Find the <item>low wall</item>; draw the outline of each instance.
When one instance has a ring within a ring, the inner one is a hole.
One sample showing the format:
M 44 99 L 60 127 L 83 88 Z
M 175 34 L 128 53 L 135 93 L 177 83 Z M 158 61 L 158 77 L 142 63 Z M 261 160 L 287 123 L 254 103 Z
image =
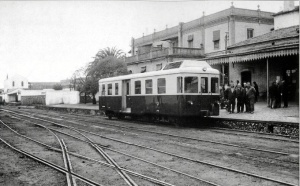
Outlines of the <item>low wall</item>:
M 42 105 L 39 105 L 34 108 L 45 110 L 49 110 L 58 111 L 62 113 L 77 114 L 95 115 L 102 116 L 104 115 L 103 111 L 97 110 L 85 109 L 75 108 L 71 108 L 55 107 L 46 106 Z
M 277 122 L 263 121 L 242 121 L 228 120 L 224 120 L 220 119 L 215 122 L 215 126 L 220 127 L 235 129 L 248 131 L 266 133 L 271 133 L 281 135 L 286 135 L 290 136 L 294 138 L 299 138 L 299 125 L 294 123 L 284 123 L 280 122 L 276 123 Z
M 66 91 L 62 90 L 60 91 L 52 91 L 46 92 L 46 105 L 63 104 L 78 104 L 80 100 L 79 99 L 79 92 L 77 91 Z
M 24 105 L 45 105 L 46 103 L 46 96 L 44 95 L 37 95 L 33 96 L 21 96 L 21 104 Z

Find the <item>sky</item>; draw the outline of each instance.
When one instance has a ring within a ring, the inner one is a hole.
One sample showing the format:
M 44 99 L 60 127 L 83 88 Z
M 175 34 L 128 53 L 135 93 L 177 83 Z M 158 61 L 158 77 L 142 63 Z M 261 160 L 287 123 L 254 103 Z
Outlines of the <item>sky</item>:
M 137 38 L 142 37 L 143 33 L 146 35 L 153 33 L 154 29 L 158 31 L 178 25 L 179 22 L 187 22 L 198 18 L 202 16 L 203 12 L 207 15 L 229 8 L 231 5 L 232 1 L 179 1 L 181 0 L 170 1 L 166 0 L 162 1 L 157 0 L 155 1 L 0 1 L 0 88 L 3 88 L 3 83 L 7 76 L 11 77 L 16 74 L 26 77 L 29 82 L 57 82 L 71 77 L 74 71 L 86 65 L 87 63 L 92 61 L 96 53 L 101 49 L 108 47 L 116 47 L 127 53 L 130 49 L 130 42 L 132 37 Z M 257 10 L 257 5 L 260 5 L 261 11 L 266 11 L 275 13 L 281 11 L 283 7 L 283 1 L 233 1 L 233 5 L 238 8 L 243 8 Z M 295 1 L 296 6 L 300 3 Z

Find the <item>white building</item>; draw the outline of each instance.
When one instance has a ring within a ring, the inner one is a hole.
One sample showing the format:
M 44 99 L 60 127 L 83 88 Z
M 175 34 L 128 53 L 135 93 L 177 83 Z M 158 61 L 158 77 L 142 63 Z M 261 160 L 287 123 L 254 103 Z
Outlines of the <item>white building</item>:
M 7 77 L 4 81 L 4 93 L 6 93 L 11 90 L 20 89 L 28 89 L 28 82 L 27 78 L 24 77 L 20 75 L 15 75 L 10 78 L 7 75 Z
M 295 7 L 294 2 L 295 1 L 285 1 L 284 3 L 284 7 L 283 11 L 277 13 L 273 15 L 274 17 L 274 29 L 276 30 L 293 26 L 299 25 L 299 6 Z

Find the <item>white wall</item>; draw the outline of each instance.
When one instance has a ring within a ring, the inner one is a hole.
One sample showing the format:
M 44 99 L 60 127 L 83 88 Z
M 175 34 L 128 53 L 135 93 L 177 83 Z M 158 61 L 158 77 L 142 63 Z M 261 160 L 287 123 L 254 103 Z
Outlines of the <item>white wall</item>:
M 28 82 L 27 78 L 24 77 L 19 75 L 16 75 L 12 77 L 4 80 L 4 92 L 7 92 L 8 89 L 23 88 L 28 88 Z M 14 85 L 13 87 L 13 83 L 14 81 Z M 23 81 L 23 85 L 22 87 L 22 83 Z
M 299 25 L 299 12 L 297 11 L 293 11 L 295 12 L 291 12 L 286 14 L 279 15 L 274 17 L 274 29 L 276 30 L 282 28 L 290 27 L 292 26 Z
M 225 50 L 225 40 L 226 32 L 228 32 L 228 23 L 225 23 L 221 24 L 206 28 L 205 31 L 205 53 L 217 52 L 220 51 Z M 216 30 L 220 30 L 220 36 L 219 49 L 214 49 L 213 35 L 213 31 L 218 31 Z
M 252 28 L 253 30 L 253 37 L 257 37 L 257 36 L 265 34 L 270 32 L 271 30 L 271 28 L 275 27 L 272 25 L 261 24 L 255 23 L 236 22 L 235 22 L 235 43 L 241 42 L 242 41 L 247 40 L 247 30 L 248 28 Z
M 47 91 L 46 94 L 46 105 L 61 104 L 78 104 L 80 101 L 79 96 L 79 92 L 77 91 L 67 91 L 61 90 L 59 91 Z
M 45 95 L 46 92 L 43 90 L 21 90 L 21 95 L 24 96 L 30 96 L 41 95 Z

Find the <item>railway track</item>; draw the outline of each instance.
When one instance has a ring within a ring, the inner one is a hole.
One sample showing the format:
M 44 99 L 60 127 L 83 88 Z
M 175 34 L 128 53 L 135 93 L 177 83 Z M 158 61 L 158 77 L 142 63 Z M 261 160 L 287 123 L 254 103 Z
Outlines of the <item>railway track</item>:
M 146 160 L 140 158 L 115 150 L 109 148 L 101 145 L 102 144 L 98 144 L 94 143 L 93 145 L 97 148 L 103 148 L 113 152 L 115 152 L 129 157 L 145 162 L 161 168 L 183 175 L 202 182 L 210 185 L 217 186 L 221 186 L 219 185 L 209 181 L 204 180 L 188 174 L 178 171 L 174 169 L 168 168 Z M 137 176 L 142 177 L 147 180 L 157 184 L 159 185 L 172 186 L 174 186 L 173 185 L 166 182 L 160 181 L 156 179 L 151 178 L 146 176 L 144 176 L 135 172 L 124 169 L 120 167 L 119 168 L 120 170 L 125 171 L 133 175 Z M 63 134 L 84 142 L 88 144 L 90 144 L 90 143 L 75 136 L 64 132 L 59 131 L 59 130 L 48 127 L 44 127 L 46 126 L 40 124 L 34 123 L 28 120 L 24 120 L 24 119 L 13 116 L 15 118 L 24 121 L 30 122 L 35 125 L 40 126 L 49 130 L 52 132 L 55 132 Z M 77 156 L 77 157 L 81 157 L 83 156 L 73 153 L 70 154 Z M 40 144 L 45 145 L 45 144 L 42 143 L 35 140 L 34 141 Z M 90 158 L 84 157 L 83 158 L 87 159 L 91 160 L 92 159 Z M 76 133 L 78 133 L 84 136 L 86 136 L 85 135 L 79 132 Z M 53 148 L 51 147 L 46 145 L 49 148 Z M 93 162 L 97 160 L 93 160 L 92 158 Z M 58 150 L 59 151 L 60 150 L 56 149 L 54 150 Z
M 53 163 L 45 159 L 39 157 L 21 149 L 14 146 L 2 138 L 0 138 L 0 141 L 7 146 L 13 150 L 38 162 L 56 170 L 67 175 L 67 177 L 72 176 L 70 177 L 74 177 L 90 185 L 97 186 L 102 186 L 102 185 L 80 175 L 73 172 L 71 172 L 67 169 Z M 47 149 L 52 150 L 58 152 L 62 152 L 62 150 L 55 148 L 31 138 L 24 135 L 20 134 L 16 131 L 11 128 L 7 125 L 1 120 L 0 119 L 0 123 L 5 126 L 14 133 L 21 137 L 34 142 L 42 146 L 47 147 Z
M 147 149 L 152 150 L 165 154 L 174 156 L 180 158 L 198 163 L 205 164 L 211 166 L 220 168 L 225 169 L 229 171 L 231 171 L 242 174 L 258 178 L 263 179 L 270 181 L 287 185 L 293 185 L 293 184 L 274 179 L 269 178 L 254 174 L 241 171 L 234 169 L 229 168 L 227 167 L 223 167 L 213 164 L 203 161 L 201 161 L 193 159 L 186 157 L 181 156 L 163 151 L 157 149 L 151 148 L 145 146 L 129 143 L 125 141 L 120 140 L 106 137 L 92 132 L 83 130 L 81 129 L 76 129 L 82 132 L 87 133 L 94 135 L 100 136 L 100 137 L 127 144 L 136 146 Z M 26 117 L 42 121 L 51 123 L 57 125 L 61 127 L 72 128 L 72 127 L 67 126 L 50 121 L 47 121 L 43 119 L 37 118 L 35 118 L 31 116 L 24 116 Z
M 102 122 L 98 122 L 88 121 L 92 123 L 100 124 L 108 126 L 119 127 L 117 128 L 127 129 L 131 131 L 137 131 L 149 133 L 156 134 L 173 137 L 174 138 L 178 138 L 196 141 L 201 142 L 203 142 L 215 144 L 229 146 L 244 149 L 254 150 L 254 151 L 271 153 L 276 154 L 282 155 L 286 155 L 286 156 L 290 155 L 289 153 L 285 152 L 269 150 L 256 148 L 244 146 L 233 144 L 221 142 L 210 140 L 196 138 L 183 136 L 168 133 L 158 132 L 152 131 L 138 128 L 134 127 L 129 127 L 118 125 L 107 123 Z M 294 140 L 281 140 L 290 142 L 299 143 L 298 141 Z M 84 125 L 87 127 L 96 127 L 98 126 L 90 125 Z M 48 117 L 50 119 L 54 119 L 54 120 L 56 119 L 52 117 Z M 75 124 L 77 124 L 71 121 L 66 121 Z M 223 132 L 221 131 L 220 131 L 221 133 Z
M 88 160 L 116 169 L 121 172 L 122 172 L 122 176 L 128 185 L 137 185 L 132 179 L 129 181 L 125 179 L 129 179 L 124 177 L 126 174 L 128 178 L 129 176 L 125 173 L 125 172 L 148 181 L 149 181 L 158 185 L 167 186 L 174 186 L 174 185 L 157 179 L 146 176 L 130 170 L 119 167 L 120 166 L 116 167 L 116 162 L 112 163 L 107 163 L 87 157 L 73 152 L 69 152 L 67 151 L 63 141 L 57 137 L 57 136 L 54 132 L 63 134 L 67 136 L 70 136 L 76 139 L 84 142 L 90 145 L 92 145 L 96 148 L 99 153 L 100 150 L 102 154 L 106 154 L 106 158 L 111 159 L 108 161 L 113 161 L 113 159 L 107 155 L 104 151 L 99 149 L 106 148 L 96 143 L 91 144 L 91 142 L 86 141 L 74 136 L 65 133 L 55 129 L 50 128 L 40 124 L 31 122 L 31 121 L 20 118 L 13 116 L 13 118 L 24 121 L 30 122 L 34 125 L 44 128 L 49 131 L 56 136 L 56 137 L 62 144 L 62 150 L 52 147 L 41 142 L 28 137 L 18 133 L 18 132 L 14 130 L 0 120 L 0 122 L 13 132 L 22 137 L 32 141 L 38 144 L 46 147 L 52 150 L 57 151 L 64 153 L 64 157 L 66 157 L 65 164 L 66 170 L 71 172 L 68 176 L 68 172 L 67 174 L 68 182 L 71 185 L 76 185 L 74 180 L 72 176 L 72 171 L 71 166 L 70 159 L 68 156 L 68 154 L 74 155 L 73 156 Z M 76 132 L 83 136 L 87 137 L 83 134 L 77 131 Z M 219 185 L 213 184 L 209 184 L 212 185 L 218 186 Z
M 293 139 L 298 139 L 299 136 L 297 134 L 296 136 L 286 135 L 273 133 L 244 130 L 238 129 L 231 129 L 227 127 L 214 127 L 209 130 L 214 131 L 213 129 L 215 129 L 225 131 L 232 131 L 246 133 L 244 134 L 231 134 L 236 135 L 246 136 L 246 134 L 255 134 L 260 135 L 262 136 L 255 136 L 258 138 L 274 140 L 283 141 L 289 141 L 297 143 L 299 143 L 299 140 L 290 140 Z M 207 119 L 206 123 L 220 121 L 226 121 L 231 122 L 229 121 L 238 122 L 257 123 L 268 123 L 275 126 L 284 125 L 289 125 L 291 126 L 298 127 L 297 123 L 282 122 L 276 121 L 267 121 L 251 120 L 247 120 L 247 121 L 239 119 L 230 118 L 207 118 Z M 68 117 L 72 116 L 80 119 L 77 120 L 80 120 L 84 121 L 87 119 L 90 119 L 90 116 L 81 114 L 77 114 L 75 115 L 71 113 L 69 114 L 65 114 L 61 113 L 59 114 Z M 148 124 L 154 124 L 147 121 L 123 120 L 121 121 L 130 121 L 130 123 L 134 123 L 141 124 L 139 123 Z M 286 139 L 278 138 L 265 137 L 262 135 L 268 136 L 274 136 L 288 138 L 290 139 Z M 84 120 L 81 118 L 87 118 Z

